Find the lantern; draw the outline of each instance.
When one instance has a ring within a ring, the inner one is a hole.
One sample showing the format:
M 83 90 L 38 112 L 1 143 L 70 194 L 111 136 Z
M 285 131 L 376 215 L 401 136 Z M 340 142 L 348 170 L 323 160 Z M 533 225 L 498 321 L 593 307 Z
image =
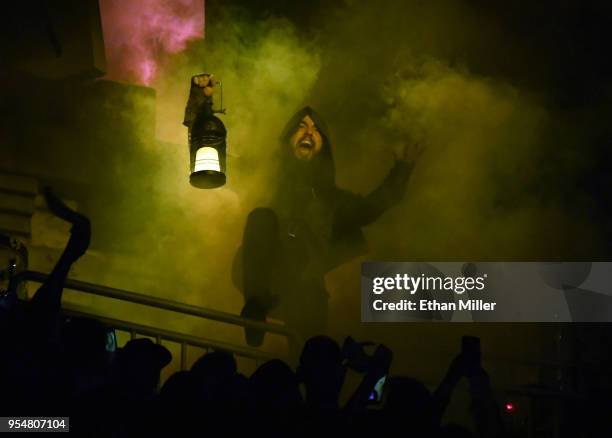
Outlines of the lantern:
M 188 133 L 190 156 L 190 183 L 193 187 L 208 189 L 223 186 L 226 181 L 226 130 L 222 121 L 213 114 L 218 113 L 225 113 L 225 109 L 214 110 L 212 96 L 206 96 L 202 87 L 198 85 L 195 79 L 204 75 L 192 76 L 190 95 L 186 110 L 184 123 L 188 128 Z

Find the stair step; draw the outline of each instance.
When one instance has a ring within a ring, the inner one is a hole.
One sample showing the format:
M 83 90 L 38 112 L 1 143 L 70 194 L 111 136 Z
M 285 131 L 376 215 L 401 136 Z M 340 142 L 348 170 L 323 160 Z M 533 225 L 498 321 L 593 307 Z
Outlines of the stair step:
M 0 212 L 11 213 L 15 213 L 27 216 L 33 215 L 34 209 L 34 197 L 0 191 Z
M 9 234 L 13 234 L 18 235 L 29 237 L 31 229 L 30 228 L 30 216 L 26 216 L 14 214 L 0 212 L 0 231 L 5 232 Z
M 0 192 L 14 193 L 28 196 L 35 196 L 38 192 L 38 181 L 34 178 L 23 176 L 0 172 Z

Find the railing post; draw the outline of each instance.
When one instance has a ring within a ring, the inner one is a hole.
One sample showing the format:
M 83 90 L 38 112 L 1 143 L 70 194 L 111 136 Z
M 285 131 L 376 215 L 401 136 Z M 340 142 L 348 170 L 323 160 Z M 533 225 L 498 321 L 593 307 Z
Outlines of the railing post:
M 186 370 L 187 362 L 187 342 L 183 342 L 179 345 L 181 345 L 181 359 L 180 363 L 181 371 L 185 371 Z

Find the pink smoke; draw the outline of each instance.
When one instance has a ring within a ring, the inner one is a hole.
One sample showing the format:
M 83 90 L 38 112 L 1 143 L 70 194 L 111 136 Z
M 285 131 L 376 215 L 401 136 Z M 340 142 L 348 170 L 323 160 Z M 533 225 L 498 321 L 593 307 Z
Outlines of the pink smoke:
M 204 37 L 204 0 L 99 0 L 107 61 L 107 78 L 149 85 L 154 81 L 161 65 L 170 55 L 184 50 L 189 42 Z

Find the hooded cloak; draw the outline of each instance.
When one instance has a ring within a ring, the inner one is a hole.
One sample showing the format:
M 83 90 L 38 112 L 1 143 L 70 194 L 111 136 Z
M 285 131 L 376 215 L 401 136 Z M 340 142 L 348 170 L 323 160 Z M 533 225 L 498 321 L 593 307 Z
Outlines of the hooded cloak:
M 367 196 L 356 195 L 335 185 L 335 169 L 330 138 L 326 123 L 311 107 L 305 107 L 296 113 L 288 122 L 280 138 L 278 153 L 279 170 L 270 207 L 253 210 L 247 219 L 242 247 L 236 256 L 233 271 L 234 283 L 242 290 L 246 300 L 256 297 L 267 310 L 276 309 L 278 315 L 305 337 L 324 332 L 327 315 L 327 294 L 323 278 L 327 272 L 357 256 L 365 254 L 368 249 L 361 228 L 371 223 L 402 198 L 413 166 L 398 161 L 380 186 Z M 309 160 L 298 160 L 289 143 L 289 139 L 307 114 L 313 119 L 322 137 L 322 149 Z

